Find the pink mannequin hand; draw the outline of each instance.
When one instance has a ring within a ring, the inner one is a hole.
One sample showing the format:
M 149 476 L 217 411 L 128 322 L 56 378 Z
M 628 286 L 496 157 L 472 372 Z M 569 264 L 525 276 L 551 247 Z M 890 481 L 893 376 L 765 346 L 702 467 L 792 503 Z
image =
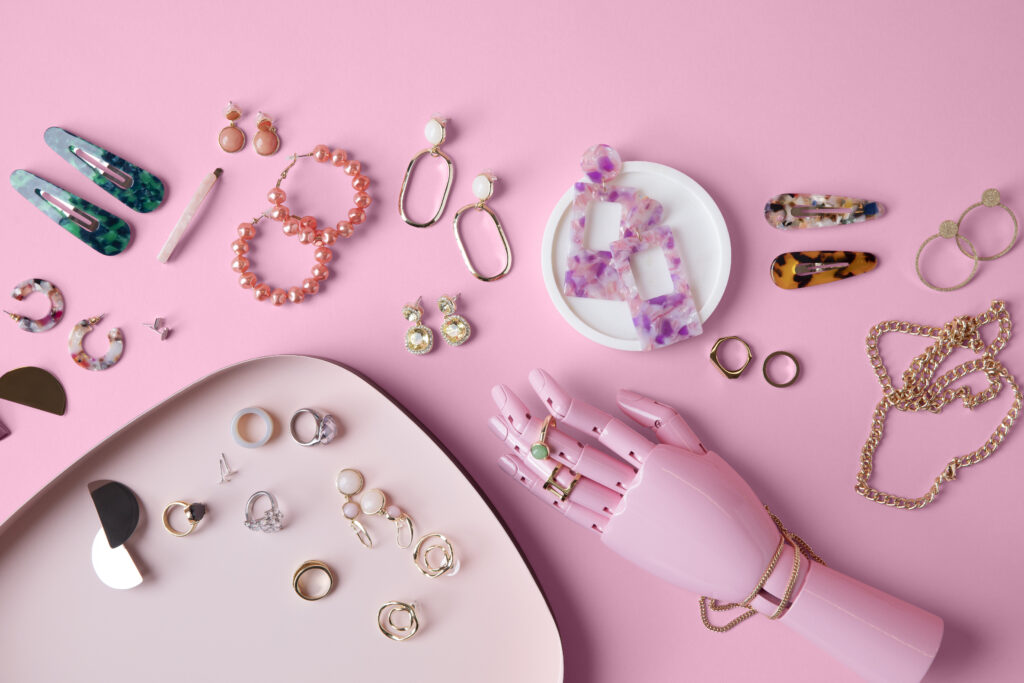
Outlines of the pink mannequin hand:
M 558 424 L 547 432 L 551 457 L 537 461 L 530 453 L 530 445 L 538 440 L 544 416 L 535 416 L 515 394 L 501 384 L 491 391 L 500 415 L 490 420 L 491 429 L 513 452 L 500 458 L 501 468 L 541 499 L 578 523 L 600 534 L 606 545 L 644 569 L 680 587 L 727 603 L 747 601 L 774 559 L 774 571 L 749 603 L 750 608 L 782 620 L 871 680 L 919 681 L 927 670 L 941 642 L 942 622 L 937 617 L 803 557 L 794 577 L 796 551 L 793 543 L 784 543 L 780 531 L 752 489 L 719 455 L 709 451 L 674 409 L 630 391 L 618 392 L 618 406 L 637 424 L 652 429 L 661 443 L 654 443 L 614 417 L 568 394 L 543 370 L 533 370 L 528 377 L 533 388 Z M 568 436 L 563 426 L 591 436 L 617 456 Z

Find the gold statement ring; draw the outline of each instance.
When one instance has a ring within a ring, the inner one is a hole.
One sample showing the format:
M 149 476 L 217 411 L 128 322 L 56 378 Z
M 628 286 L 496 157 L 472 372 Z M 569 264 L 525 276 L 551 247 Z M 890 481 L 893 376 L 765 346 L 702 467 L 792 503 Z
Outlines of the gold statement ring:
M 177 537 L 183 537 L 187 536 L 193 532 L 205 515 L 207 510 L 205 504 L 201 503 L 189 503 L 182 501 L 173 501 L 167 505 L 164 509 L 162 517 L 164 528 L 171 534 Z M 170 517 L 171 513 L 177 508 L 181 508 L 189 525 L 188 529 L 180 531 L 171 524 Z
M 378 613 L 378 626 L 382 634 L 395 641 L 403 641 L 413 636 L 418 631 L 419 625 L 414 604 L 396 601 L 390 601 L 382 606 Z M 401 618 L 397 615 L 407 615 Z M 398 621 L 398 619 L 405 619 L 405 621 Z
M 310 560 L 303 563 L 296 571 L 293 577 L 293 588 L 298 595 L 303 599 L 309 601 L 314 601 L 319 600 L 329 594 L 333 587 L 334 579 L 333 573 L 330 569 L 324 562 L 317 560 Z M 327 584 L 325 588 L 316 593 L 308 592 L 302 580 L 305 574 L 312 571 L 318 571 L 323 573 L 327 579 Z
M 744 372 L 751 361 L 753 356 L 749 345 L 746 341 L 737 336 L 728 336 L 717 339 L 710 351 L 710 358 L 714 366 L 726 377 L 730 379 L 736 379 Z M 718 352 L 721 345 L 730 340 L 734 340 L 742 344 L 746 352 L 747 357 L 744 363 L 737 369 L 729 369 L 724 366 L 718 357 Z

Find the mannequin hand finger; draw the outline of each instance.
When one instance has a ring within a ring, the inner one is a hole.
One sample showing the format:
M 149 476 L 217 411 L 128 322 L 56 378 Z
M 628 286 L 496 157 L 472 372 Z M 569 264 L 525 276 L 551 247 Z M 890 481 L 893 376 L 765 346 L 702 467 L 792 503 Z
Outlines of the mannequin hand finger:
M 591 445 L 585 445 L 574 438 L 555 428 L 548 429 L 546 442 L 549 448 L 549 457 L 556 462 L 567 466 L 586 477 L 620 493 L 624 493 L 634 480 L 636 473 L 631 466 Z M 543 421 L 535 418 L 530 420 L 525 431 L 521 433 L 499 418 L 495 417 L 489 421 L 490 430 L 524 461 L 533 460 L 530 447 L 538 441 Z
M 499 384 L 492 388 L 491 395 L 498 409 L 499 415 L 519 433 L 523 433 L 527 427 L 531 418 L 531 414 L 525 403 L 505 385 Z
M 595 479 L 568 462 L 568 458 L 557 450 L 554 430 L 549 430 L 547 437 L 552 452 L 549 458 L 538 460 L 531 455 L 529 444 L 523 442 L 500 418 L 493 417 L 487 422 L 492 432 L 513 450 L 515 457 L 519 460 L 518 469 L 529 471 L 543 483 L 559 465 L 563 466 L 558 478 L 559 485 L 569 485 L 572 477 L 567 473 L 582 474 L 586 479 L 580 481 L 573 493 L 575 501 L 599 511 L 607 508 L 609 512 L 615 510 L 625 489 L 619 478 L 631 482 L 636 474 L 628 465 L 592 447 L 585 447 L 582 454 L 578 449 L 576 455 L 580 463 L 585 461 L 588 468 L 609 480 L 610 484 Z M 564 435 L 560 435 L 562 443 L 571 443 L 574 448 L 582 445 Z M 625 468 L 627 472 L 621 472 L 616 468 Z
M 541 501 L 558 509 L 564 515 L 580 525 L 601 533 L 611 516 L 610 512 L 604 510 L 596 511 L 578 502 L 583 498 L 576 496 L 589 481 L 582 479 L 578 482 L 570 497 L 564 501 L 560 501 L 553 492 L 544 488 L 545 479 L 540 477 L 530 470 L 521 467 L 522 463 L 516 455 L 505 455 L 499 461 L 499 466 L 506 474 L 515 479 Z
M 617 401 L 622 411 L 640 425 L 654 430 L 660 442 L 677 446 L 701 454 L 706 453 L 707 449 L 682 417 L 671 407 L 630 390 L 618 390 Z
M 654 444 L 621 421 L 603 411 L 569 395 L 545 370 L 535 369 L 529 373 L 530 384 L 552 414 L 564 424 L 594 437 L 632 465 L 638 467 L 646 458 Z

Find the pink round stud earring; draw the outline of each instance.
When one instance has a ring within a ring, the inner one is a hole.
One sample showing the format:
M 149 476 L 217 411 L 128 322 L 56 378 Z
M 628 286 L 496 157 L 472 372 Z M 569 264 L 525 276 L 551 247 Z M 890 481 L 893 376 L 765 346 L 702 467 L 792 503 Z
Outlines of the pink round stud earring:
M 245 144 L 245 134 L 241 129 L 237 127 L 236 122 L 240 117 L 242 112 L 234 103 L 229 101 L 224 113 L 229 122 L 220 132 L 218 140 L 220 147 L 225 151 L 231 153 L 239 151 Z
M 280 140 L 272 121 L 267 115 L 262 112 L 258 112 L 257 117 L 257 131 L 253 139 L 253 146 L 257 153 L 262 156 L 269 156 L 275 154 L 278 150 L 280 146 Z

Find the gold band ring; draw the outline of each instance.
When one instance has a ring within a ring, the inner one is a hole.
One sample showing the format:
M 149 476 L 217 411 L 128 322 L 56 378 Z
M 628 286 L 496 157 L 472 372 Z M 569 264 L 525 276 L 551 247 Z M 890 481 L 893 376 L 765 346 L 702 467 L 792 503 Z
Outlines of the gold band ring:
M 765 379 L 772 387 L 783 388 L 790 386 L 796 381 L 800 374 L 800 365 L 794 355 L 787 351 L 775 351 L 767 356 L 763 364 L 763 374 Z M 793 361 L 795 368 L 792 378 L 783 383 L 778 383 L 772 380 L 768 373 L 768 365 L 774 358 L 780 356 L 784 356 Z
M 206 506 L 202 503 L 189 503 L 182 501 L 173 501 L 166 506 L 163 512 L 162 518 L 165 529 L 171 534 L 177 537 L 183 537 L 192 533 L 206 514 Z M 174 528 L 170 522 L 170 515 L 175 508 L 182 508 L 187 522 L 189 523 L 189 528 L 184 531 L 180 531 Z
M 328 566 L 323 562 L 318 560 L 310 560 L 303 563 L 296 571 L 293 577 L 293 588 L 298 595 L 305 600 L 310 601 L 315 601 L 321 599 L 330 593 L 334 582 L 334 577 L 332 572 Z M 300 583 L 302 577 L 308 572 L 314 570 L 318 570 L 324 573 L 328 580 L 327 586 L 324 590 L 317 594 L 307 593 Z

